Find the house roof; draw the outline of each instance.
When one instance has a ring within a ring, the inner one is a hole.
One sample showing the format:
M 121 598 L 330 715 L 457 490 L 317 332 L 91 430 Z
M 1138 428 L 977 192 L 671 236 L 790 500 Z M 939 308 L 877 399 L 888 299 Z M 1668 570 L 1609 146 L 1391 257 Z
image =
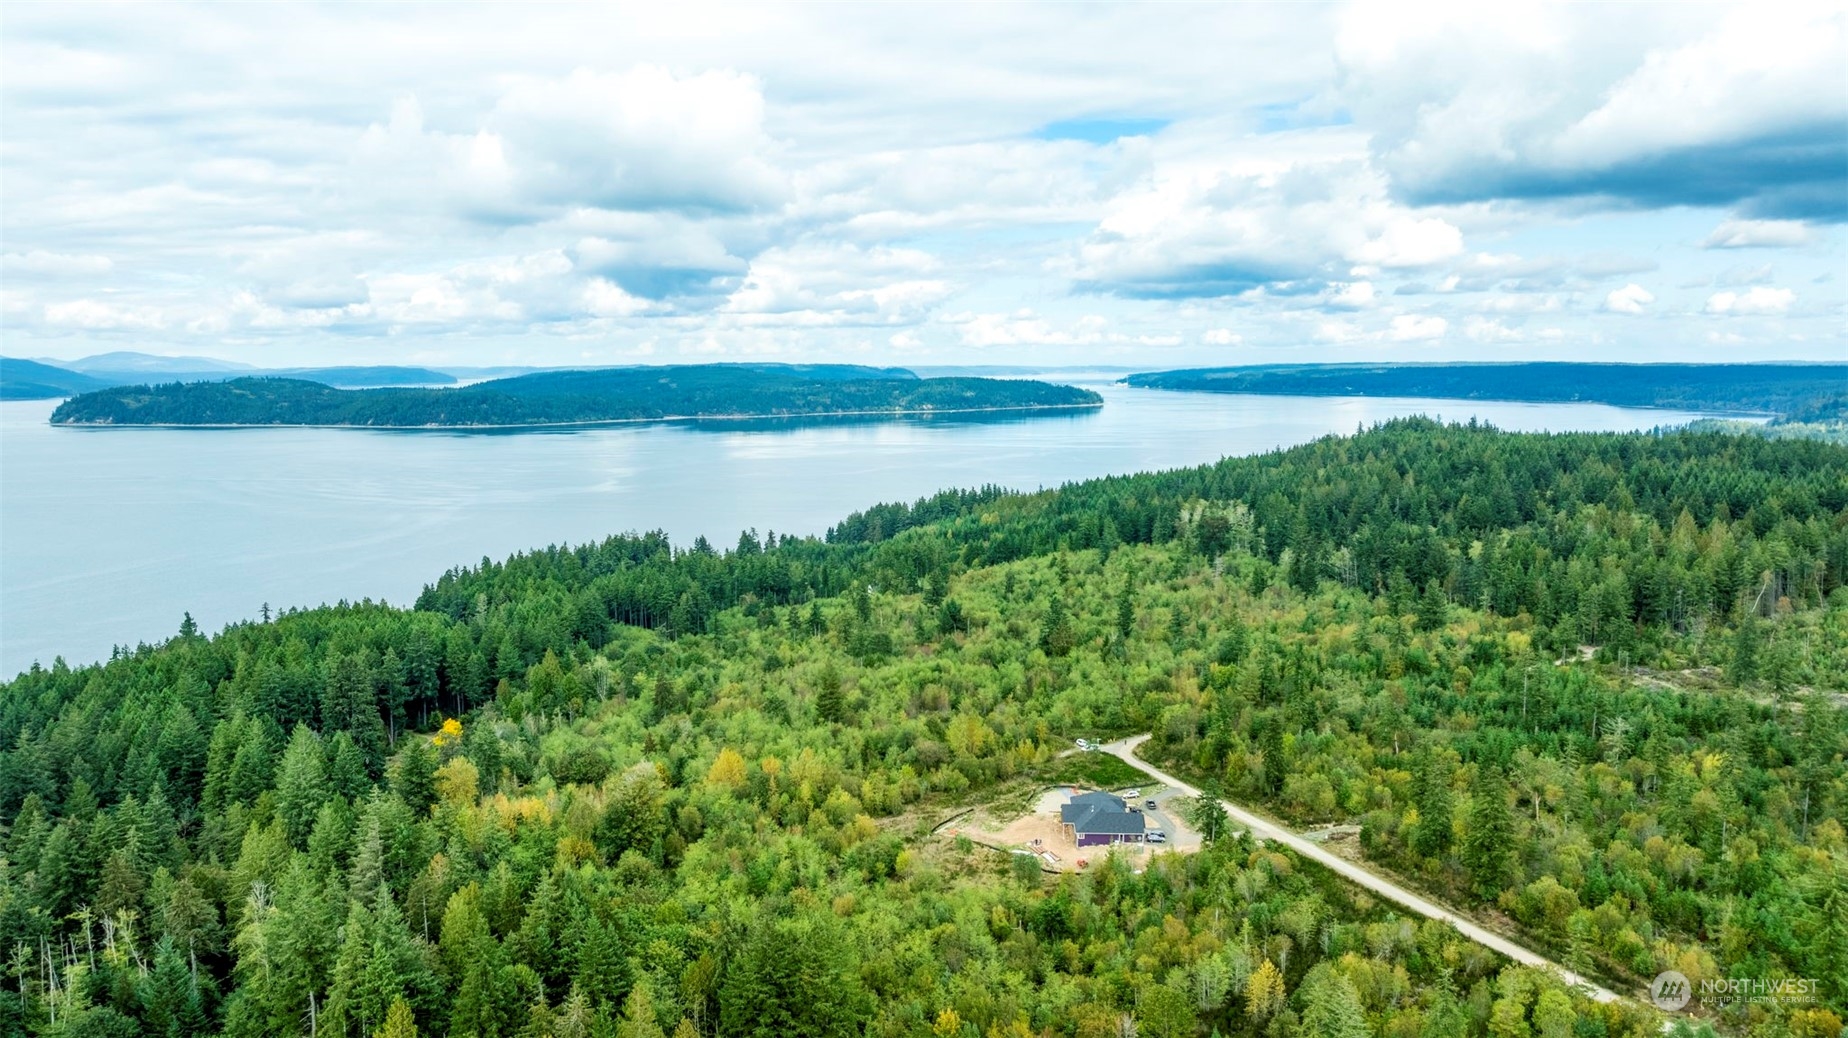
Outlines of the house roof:
M 1093 792 L 1073 797 L 1071 801 L 1061 807 L 1061 821 L 1074 825 L 1074 831 L 1080 835 L 1091 833 L 1117 835 L 1135 835 L 1145 832 L 1145 819 L 1141 814 L 1130 811 L 1117 796 L 1103 792 Z
M 1100 808 L 1118 811 L 1126 810 L 1122 800 L 1113 794 L 1100 791 L 1094 791 L 1076 795 L 1061 809 L 1062 818 L 1070 822 L 1075 815 L 1081 815 Z

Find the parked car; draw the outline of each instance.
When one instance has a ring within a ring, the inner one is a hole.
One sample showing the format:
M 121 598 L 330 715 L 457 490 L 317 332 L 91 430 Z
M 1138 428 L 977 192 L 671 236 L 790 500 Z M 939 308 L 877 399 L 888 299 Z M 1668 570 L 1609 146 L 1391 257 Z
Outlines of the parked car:
M 1087 739 L 1077 739 L 1075 744 L 1077 749 L 1081 751 L 1087 751 L 1093 748 L 1092 744 Z
M 1145 802 L 1145 807 L 1150 810 L 1156 810 L 1159 806 L 1155 799 L 1147 799 Z
M 1163 843 L 1167 842 L 1167 837 L 1164 831 L 1159 829 L 1148 831 L 1147 838 L 1148 842 L 1155 843 Z
M 1122 794 L 1126 800 L 1133 800 L 1137 798 L 1141 795 L 1139 789 L 1131 789 Z

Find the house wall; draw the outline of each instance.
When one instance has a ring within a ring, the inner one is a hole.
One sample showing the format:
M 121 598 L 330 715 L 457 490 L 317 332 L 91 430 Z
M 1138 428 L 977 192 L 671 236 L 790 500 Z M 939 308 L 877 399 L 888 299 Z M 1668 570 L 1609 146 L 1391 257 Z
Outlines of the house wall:
M 1141 843 L 1143 838 L 1139 836 L 1127 836 L 1119 834 L 1088 833 L 1079 836 L 1075 844 L 1080 847 L 1103 845 L 1121 842 L 1128 843 Z

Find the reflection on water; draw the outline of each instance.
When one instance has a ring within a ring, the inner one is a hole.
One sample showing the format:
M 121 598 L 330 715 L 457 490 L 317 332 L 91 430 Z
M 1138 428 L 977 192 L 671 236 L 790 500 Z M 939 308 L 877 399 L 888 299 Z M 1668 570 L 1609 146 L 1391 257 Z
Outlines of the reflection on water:
M 207 630 L 255 615 L 264 601 L 280 607 L 367 597 L 405 603 L 448 567 L 550 543 L 581 542 L 629 530 L 663 529 L 681 544 L 700 534 L 723 546 L 735 543 L 740 529 L 818 535 L 847 514 L 877 502 L 915 499 L 943 488 L 996 484 L 1028 490 L 1107 474 L 1170 468 L 1255 453 L 1407 414 L 1474 417 L 1511 429 L 1635 429 L 1687 421 L 1690 414 L 1589 405 L 1341 398 L 1299 398 L 1172 393 L 1095 384 L 1107 401 L 1103 409 L 958 415 L 690 421 L 513 432 L 340 430 L 277 427 L 230 430 L 53 428 L 45 423 L 54 402 L 0 403 L 0 673 L 63 655 L 74 662 L 106 657 L 111 645 L 168 637 L 188 609 Z

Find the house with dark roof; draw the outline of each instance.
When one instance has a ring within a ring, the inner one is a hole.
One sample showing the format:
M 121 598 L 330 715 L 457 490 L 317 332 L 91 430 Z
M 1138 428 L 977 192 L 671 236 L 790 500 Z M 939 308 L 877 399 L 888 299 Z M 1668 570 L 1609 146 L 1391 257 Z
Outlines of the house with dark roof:
M 1145 818 L 1141 813 L 1130 808 L 1118 796 L 1105 792 L 1092 792 L 1075 796 L 1061 808 L 1061 819 L 1078 847 L 1124 843 L 1142 843 L 1145 839 Z

